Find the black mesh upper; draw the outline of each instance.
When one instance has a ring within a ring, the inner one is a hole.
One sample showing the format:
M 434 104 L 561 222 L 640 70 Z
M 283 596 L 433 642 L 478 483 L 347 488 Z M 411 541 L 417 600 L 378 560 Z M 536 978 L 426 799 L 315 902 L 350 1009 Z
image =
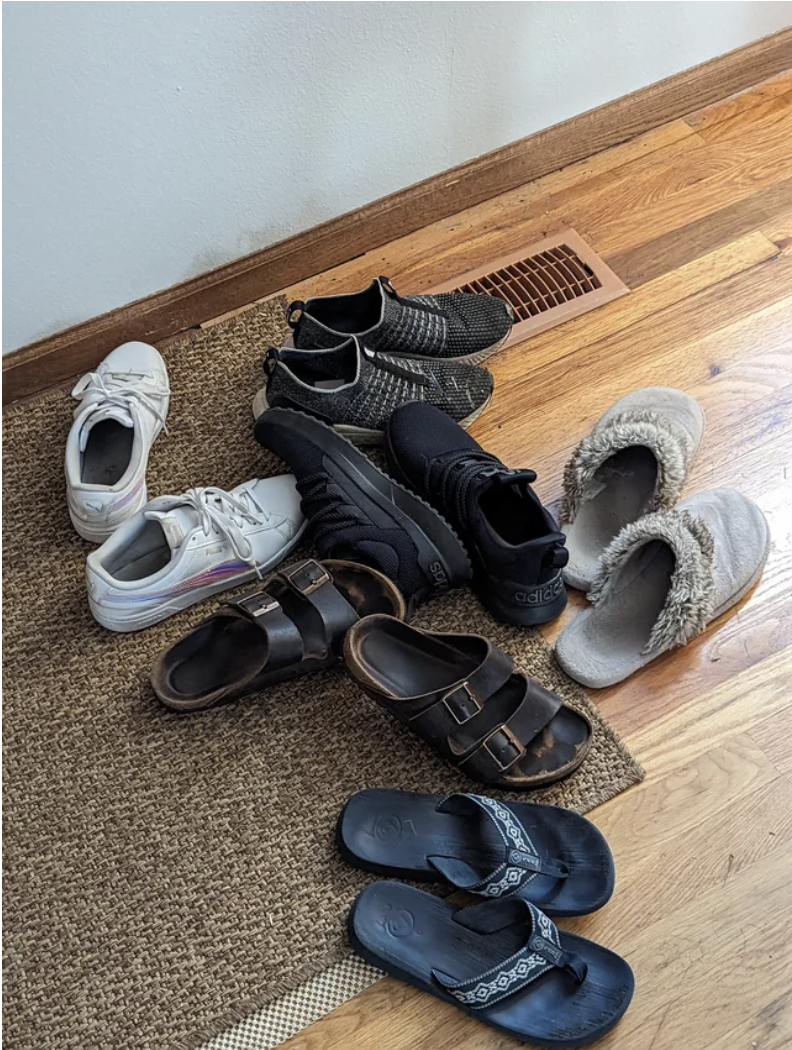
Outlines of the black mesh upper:
M 344 345 L 326 353 L 309 354 L 299 351 L 281 350 L 268 384 L 267 397 L 270 404 L 302 408 L 333 424 L 343 424 L 378 430 L 382 429 L 393 411 L 401 405 L 413 401 L 424 401 L 439 407 L 456 421 L 462 421 L 484 406 L 492 393 L 493 381 L 491 374 L 483 368 L 463 362 L 408 359 L 363 350 L 353 338 Z M 339 378 L 358 372 L 357 380 L 336 390 L 322 389 L 307 385 L 296 378 L 294 371 L 307 366 L 327 376 L 335 368 Z
M 374 282 L 380 289 L 381 315 L 375 323 L 371 323 L 372 286 L 357 295 L 337 296 L 309 300 L 302 308 L 301 316 L 294 330 L 294 345 L 303 349 L 334 347 L 354 332 L 372 350 L 439 358 L 454 358 L 478 353 L 501 342 L 508 334 L 514 322 L 510 306 L 497 297 L 459 293 L 442 293 L 435 295 L 397 296 L 384 284 Z

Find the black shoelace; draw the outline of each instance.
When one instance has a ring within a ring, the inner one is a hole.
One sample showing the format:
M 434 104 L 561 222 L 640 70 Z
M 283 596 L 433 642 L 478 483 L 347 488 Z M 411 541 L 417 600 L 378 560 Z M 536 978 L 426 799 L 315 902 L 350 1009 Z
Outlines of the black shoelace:
M 468 493 L 473 482 L 484 476 L 500 473 L 511 473 L 496 456 L 481 450 L 465 449 L 452 453 L 439 464 L 431 463 L 427 465 L 424 481 L 425 490 L 437 493 L 443 504 L 454 508 L 457 518 L 466 525 L 468 521 Z M 529 472 L 531 482 L 535 478 L 534 472 Z
M 314 539 L 317 543 L 334 532 L 361 524 L 361 510 L 352 503 L 346 502 L 342 491 L 321 471 L 306 476 L 297 483 L 296 487 L 302 498 L 303 511 L 311 523 L 314 531 Z

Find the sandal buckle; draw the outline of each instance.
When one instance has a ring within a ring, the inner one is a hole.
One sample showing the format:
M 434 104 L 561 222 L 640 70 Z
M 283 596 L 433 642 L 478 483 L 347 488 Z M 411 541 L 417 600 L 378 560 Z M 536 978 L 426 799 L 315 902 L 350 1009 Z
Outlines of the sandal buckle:
M 502 773 L 513 765 L 517 760 L 525 755 L 526 750 L 509 726 L 505 724 L 493 731 L 481 745 L 498 767 Z M 499 735 L 505 737 L 504 747 L 497 748 L 500 754 L 493 750 L 493 742 Z M 501 756 L 507 746 L 515 751 L 513 756 L 504 760 Z
M 229 600 L 226 604 L 236 607 L 255 619 L 280 609 L 280 603 L 267 592 L 263 591 L 249 596 Z
M 442 703 L 457 724 L 464 725 L 483 710 L 483 703 L 467 681 L 457 686 L 443 697 Z M 454 701 L 453 697 L 461 690 L 466 694 L 466 699 Z
M 281 575 L 297 590 L 304 595 L 310 594 L 325 584 L 331 582 L 331 577 L 329 573 L 321 564 L 314 560 L 307 560 L 281 572 Z

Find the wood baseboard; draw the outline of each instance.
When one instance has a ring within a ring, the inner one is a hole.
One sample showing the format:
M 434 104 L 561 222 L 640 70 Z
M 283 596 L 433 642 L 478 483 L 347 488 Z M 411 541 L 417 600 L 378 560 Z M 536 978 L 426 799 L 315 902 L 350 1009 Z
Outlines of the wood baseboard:
M 132 338 L 156 344 L 189 328 L 338 265 L 376 247 L 596 153 L 750 87 L 792 67 L 792 28 L 755 42 L 470 161 L 226 265 L 14 351 L 3 358 L 3 401 L 4 405 L 64 381 L 93 367 L 115 346 Z

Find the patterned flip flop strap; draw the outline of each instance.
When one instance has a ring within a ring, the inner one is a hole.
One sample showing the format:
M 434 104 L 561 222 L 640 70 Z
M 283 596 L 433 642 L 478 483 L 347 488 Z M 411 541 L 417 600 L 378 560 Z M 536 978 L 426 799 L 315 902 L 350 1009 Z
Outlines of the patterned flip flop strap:
M 430 861 L 459 887 L 486 897 L 507 898 L 518 893 L 539 874 L 549 875 L 559 878 L 566 878 L 569 873 L 568 867 L 560 860 L 542 857 L 525 829 L 511 810 L 498 800 L 474 794 L 458 793 L 447 796 L 437 806 L 438 812 L 452 812 L 459 809 L 476 807 L 487 815 L 499 835 L 504 847 L 504 860 L 492 871 L 473 884 L 463 884 L 452 877 L 452 867 L 444 863 L 445 857 L 429 857 Z
M 521 922 L 528 924 L 528 937 L 523 947 L 497 965 L 474 977 L 458 981 L 435 969 L 432 975 L 444 989 L 465 1006 L 479 1010 L 488 1008 L 523 989 L 553 968 L 563 969 L 578 983 L 582 983 L 586 975 L 586 964 L 582 959 L 562 948 L 558 929 L 548 917 L 531 903 L 523 900 L 489 901 L 462 910 L 454 915 L 454 920 L 467 928 L 485 935 Z

